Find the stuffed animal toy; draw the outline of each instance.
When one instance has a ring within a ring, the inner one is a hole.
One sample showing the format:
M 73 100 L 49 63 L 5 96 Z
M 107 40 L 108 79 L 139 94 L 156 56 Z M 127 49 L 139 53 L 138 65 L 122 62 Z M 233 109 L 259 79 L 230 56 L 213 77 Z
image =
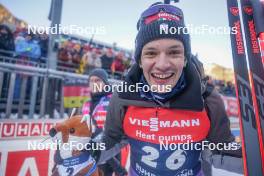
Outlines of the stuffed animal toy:
M 103 176 L 102 172 L 96 167 L 96 162 L 89 152 L 86 150 L 83 150 L 85 145 L 87 150 L 88 147 L 93 148 L 87 144 L 91 143 L 92 129 L 92 123 L 90 119 L 84 116 L 78 115 L 69 118 L 61 123 L 56 124 L 50 131 L 50 135 L 54 141 L 56 141 L 58 147 L 55 153 L 55 157 L 54 158 L 55 164 L 52 170 L 52 176 Z

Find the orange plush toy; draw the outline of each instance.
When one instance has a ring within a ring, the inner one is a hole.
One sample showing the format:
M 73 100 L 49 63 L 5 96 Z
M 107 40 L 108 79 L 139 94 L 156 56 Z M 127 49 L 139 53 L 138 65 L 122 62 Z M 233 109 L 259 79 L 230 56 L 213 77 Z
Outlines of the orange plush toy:
M 58 148 L 55 154 L 55 163 L 54 167 L 52 171 L 52 176 L 62 176 L 66 175 L 73 176 L 99 176 L 103 175 L 98 169 L 95 161 L 93 157 L 87 151 L 83 150 L 84 146 L 92 148 L 88 145 L 91 139 L 92 133 L 92 124 L 90 118 L 84 117 L 80 115 L 76 115 L 66 120 L 61 123 L 56 124 L 56 126 L 50 130 L 50 135 L 54 140 L 60 144 L 60 148 Z

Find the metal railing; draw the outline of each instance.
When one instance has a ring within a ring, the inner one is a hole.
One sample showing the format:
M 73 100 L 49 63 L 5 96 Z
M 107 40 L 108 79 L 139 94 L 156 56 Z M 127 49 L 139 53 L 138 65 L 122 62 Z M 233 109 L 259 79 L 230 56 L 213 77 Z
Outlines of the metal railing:
M 25 110 L 28 118 L 33 118 L 34 114 L 38 114 L 38 119 L 47 115 L 45 109 L 47 97 L 47 88 L 49 83 L 51 79 L 55 80 L 56 84 L 58 85 L 54 91 L 56 91 L 57 98 L 55 102 L 57 106 L 54 108 L 59 109 L 60 118 L 64 116 L 63 93 L 62 89 L 63 85 L 63 81 L 67 78 L 89 79 L 87 75 L 80 75 L 73 73 L 58 71 L 45 68 L 22 65 L 12 63 L 8 63 L 0 62 L 0 111 L 3 118 L 9 118 L 14 110 L 17 114 L 17 118 L 22 118 L 25 114 Z M 29 88 L 28 88 L 27 84 L 30 80 L 31 84 Z M 15 90 L 16 85 L 20 88 Z M 18 93 L 18 98 L 14 96 Z
M 0 62 L 17 64 L 28 65 L 36 67 L 47 68 L 47 62 L 46 64 L 47 58 L 43 57 L 41 57 L 37 59 L 30 58 L 19 54 L 13 51 L 9 51 L 0 49 Z M 57 66 L 56 70 L 65 72 L 76 73 L 76 69 L 77 71 L 79 68 L 79 64 L 75 63 L 74 63 L 71 61 L 63 61 L 59 59 L 57 59 Z M 110 70 L 106 69 L 106 70 L 111 78 L 114 79 L 124 79 L 124 74 L 123 72 L 115 71 L 114 73 Z M 23 59 L 23 58 L 27 58 L 28 59 Z
M 49 102 L 55 103 L 50 98 L 50 92 L 53 92 L 56 97 L 54 110 L 56 109 L 59 113 L 59 117 L 64 117 L 65 111 L 70 111 L 70 109 L 65 109 L 63 99 L 63 86 L 64 80 L 73 78 L 80 79 L 88 79 L 88 75 L 82 75 L 74 73 L 76 68 L 64 67 L 62 66 L 66 64 L 58 60 L 58 65 L 57 70 L 47 68 L 46 59 L 42 57 L 36 60 L 29 59 L 23 59 L 23 56 L 11 51 L 1 50 L 0 48 L 0 118 L 22 118 L 26 115 L 26 118 L 40 118 L 48 116 L 46 115 L 54 116 L 47 112 L 47 107 Z M 108 70 L 110 78 L 110 82 L 117 84 L 121 81 L 115 79 L 123 79 L 123 73 L 117 72 L 113 74 L 110 70 Z M 51 91 L 49 85 L 54 84 L 56 85 Z
M 89 75 L 83 75 L 44 68 L 32 66 L 16 64 L 12 63 L 0 62 L 0 118 L 11 118 L 12 114 L 14 118 L 41 118 L 49 116 L 46 109 L 47 104 L 48 90 L 48 85 L 52 82 L 50 81 L 55 81 L 56 85 L 54 89 L 56 97 L 54 98 L 56 107 L 55 105 L 54 110 L 56 109 L 59 114 L 59 118 L 64 117 L 66 110 L 68 114 L 72 110 L 64 108 L 63 93 L 63 86 L 65 79 L 70 79 L 74 78 L 78 79 L 87 80 Z M 110 84 L 119 84 L 121 80 L 110 79 Z M 16 85 L 19 85 L 19 89 L 15 89 Z M 56 115 L 48 117 L 52 118 L 56 117 Z M 28 86 L 28 82 L 31 82 L 30 86 Z M 16 94 L 20 94 L 16 97 L 15 96 Z M 15 117 L 13 112 L 15 112 Z

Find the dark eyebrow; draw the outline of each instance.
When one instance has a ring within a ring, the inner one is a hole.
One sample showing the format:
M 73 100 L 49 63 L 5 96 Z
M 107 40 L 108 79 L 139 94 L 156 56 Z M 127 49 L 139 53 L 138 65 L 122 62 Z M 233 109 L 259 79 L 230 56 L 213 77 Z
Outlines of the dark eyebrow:
M 170 47 L 168 48 L 170 49 L 179 49 L 182 47 L 179 45 L 174 45 Z M 157 50 L 157 48 L 153 47 L 147 47 L 143 50 Z
M 170 49 L 180 49 L 182 47 L 179 45 L 174 45 L 170 47 L 168 48 Z
M 148 47 L 143 50 L 158 50 L 154 47 Z

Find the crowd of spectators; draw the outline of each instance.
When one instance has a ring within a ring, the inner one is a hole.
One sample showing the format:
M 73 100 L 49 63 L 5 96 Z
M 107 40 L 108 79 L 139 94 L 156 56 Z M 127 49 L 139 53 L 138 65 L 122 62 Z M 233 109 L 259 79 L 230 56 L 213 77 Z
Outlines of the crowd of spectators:
M 73 72 L 81 74 L 88 74 L 94 68 L 103 68 L 115 79 L 122 79 L 125 73 L 128 69 L 131 63 L 132 58 L 131 53 L 112 47 L 106 47 L 93 42 L 84 41 L 61 36 L 56 41 L 53 51 L 57 52 L 57 69 L 64 71 Z M 45 67 L 47 65 L 47 61 L 49 38 L 47 34 L 38 34 L 30 32 L 30 34 L 26 28 L 13 28 L 7 25 L 0 24 L 0 62 L 5 62 L 30 66 L 41 66 Z M 14 100 L 18 99 L 20 96 L 21 85 L 25 75 L 17 73 L 14 88 Z M 29 99 L 31 86 L 32 82 L 31 77 L 27 77 L 26 95 L 25 99 Z M 2 89 L 4 97 L 7 98 L 8 88 L 8 83 Z M 4 76 L 4 82 L 6 82 L 8 78 L 7 73 Z
M 236 93 L 234 84 L 230 81 L 224 82 L 226 81 L 213 79 L 209 76 L 208 84 L 210 84 L 214 85 L 214 86 L 222 95 L 234 97 L 236 96 Z
M 125 72 L 127 71 L 131 64 L 132 59 L 131 53 L 123 51 L 119 51 L 110 47 L 101 46 L 93 43 L 85 42 L 81 42 L 80 40 L 76 40 L 68 38 L 69 39 L 63 39 L 59 42 L 58 55 L 58 60 L 59 58 L 58 64 L 62 66 L 66 69 L 73 66 L 75 68 L 75 72 L 82 74 L 89 74 L 90 71 L 95 68 L 101 68 L 105 69 L 108 73 L 116 78 L 120 79 Z
M 0 27 L 0 61 L 5 62 L 22 65 L 33 66 L 38 66 L 42 65 L 44 68 L 46 60 L 48 48 L 48 35 L 44 34 L 38 34 L 28 33 L 27 28 L 17 28 L 19 27 L 13 28 L 7 25 L 1 24 Z M 22 74 L 17 74 L 14 87 L 14 99 L 18 99 L 20 96 L 20 92 L 22 81 L 26 76 Z M 26 98 L 29 99 L 31 83 L 32 82 L 31 78 L 28 78 L 26 89 Z M 8 88 L 8 84 L 3 86 L 3 95 L 7 96 Z M 6 73 L 4 76 L 4 82 L 7 82 L 8 76 Z
M 103 68 L 111 75 L 115 78 L 120 79 L 130 66 L 131 65 L 132 57 L 131 53 L 123 50 L 112 47 L 108 47 L 91 42 L 78 40 L 77 38 L 73 39 L 69 37 L 65 37 L 61 36 L 56 42 L 54 49 L 57 53 L 57 69 L 59 70 L 73 72 L 81 74 L 88 74 L 94 68 Z M 12 30 L 6 25 L 0 24 L 0 54 L 3 56 L 8 56 L 11 58 L 15 58 L 15 64 L 32 65 L 45 64 L 47 59 L 48 49 L 48 41 L 49 39 L 47 34 L 37 34 L 29 33 L 26 28 L 17 28 Z
M 6 25 L 0 25 L 0 54 L 2 55 L 11 57 L 16 58 L 16 63 L 31 63 L 31 65 L 35 65 L 39 63 L 45 63 L 45 58 L 47 57 L 48 45 L 48 35 L 44 34 L 37 34 L 29 33 L 26 28 L 18 28 L 18 27 L 12 30 Z

